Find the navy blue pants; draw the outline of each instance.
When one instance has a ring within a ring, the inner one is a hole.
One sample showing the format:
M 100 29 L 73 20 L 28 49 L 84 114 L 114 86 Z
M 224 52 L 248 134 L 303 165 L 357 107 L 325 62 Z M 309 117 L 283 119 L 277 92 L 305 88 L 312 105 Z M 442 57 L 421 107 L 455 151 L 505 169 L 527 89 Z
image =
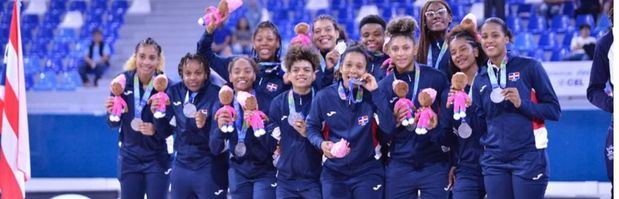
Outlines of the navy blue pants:
M 415 198 L 420 190 L 421 192 L 420 198 L 441 198 L 445 199 L 448 198 L 448 193 L 445 189 L 448 183 L 448 172 L 450 168 L 448 163 L 437 163 L 429 165 L 421 169 L 416 170 L 411 165 L 392 160 L 386 168 L 386 198 L 390 199 L 393 198 Z
M 236 171 L 234 168 L 228 169 L 228 173 L 230 193 L 232 199 L 248 199 L 252 198 L 269 199 L 275 199 L 275 191 L 277 184 L 275 175 L 276 171 L 268 172 L 253 178 L 249 178 Z
M 525 153 L 515 159 L 507 162 L 497 159 L 488 153 L 484 153 L 481 158 L 481 162 L 488 199 L 543 199 L 548 182 L 548 177 L 547 158 L 545 150 L 538 150 Z
M 381 199 L 384 195 L 384 169 L 381 164 L 374 167 L 368 168 L 368 170 L 352 175 L 346 175 L 328 168 L 323 167 L 321 174 L 322 193 L 324 198 L 350 198 L 361 199 L 365 198 L 370 199 Z
M 277 182 L 278 184 L 276 190 L 277 199 L 283 199 L 302 198 L 307 199 L 322 198 L 320 183 L 318 180 L 314 181 L 295 181 L 279 180 L 278 178 Z
M 197 198 L 199 199 L 222 198 L 222 199 L 227 197 L 227 173 L 225 164 L 209 164 L 197 170 L 193 170 L 176 165 L 173 168 L 170 175 L 171 187 L 171 194 L 172 198 L 177 199 Z
M 483 199 L 485 196 L 484 180 L 483 176 L 480 171 L 476 171 L 471 169 L 463 168 L 457 168 L 456 171 L 456 178 L 454 186 L 452 190 L 452 198 L 457 199 Z
M 144 198 L 145 193 L 149 199 L 162 199 L 166 198 L 168 192 L 169 178 L 168 174 L 171 172 L 167 169 L 165 164 L 163 165 L 158 161 L 154 161 L 143 163 L 139 163 L 123 160 L 123 157 L 119 157 L 119 166 L 120 172 L 119 180 L 121 187 L 121 198 Z

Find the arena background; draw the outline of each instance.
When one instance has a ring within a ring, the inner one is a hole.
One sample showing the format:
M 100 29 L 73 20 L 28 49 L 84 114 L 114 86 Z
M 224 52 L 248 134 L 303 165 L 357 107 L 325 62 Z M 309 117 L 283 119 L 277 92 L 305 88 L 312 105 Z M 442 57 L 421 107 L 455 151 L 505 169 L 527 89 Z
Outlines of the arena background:
M 196 44 L 204 29 L 195 22 L 208 5 L 214 5 L 217 1 L 179 0 L 31 0 L 23 2 L 22 11 L 22 34 L 24 49 L 28 91 L 28 114 L 30 134 L 32 173 L 33 179 L 27 183 L 27 198 L 48 198 L 62 194 L 75 193 L 94 198 L 114 198 L 118 196 L 119 185 L 115 178 L 117 173 L 118 130 L 107 127 L 103 103 L 109 92 L 107 86 L 112 77 L 122 71 L 122 65 L 132 53 L 137 42 L 148 37 L 154 38 L 162 45 L 166 60 L 166 74 L 175 81 L 179 80 L 176 70 L 180 57 L 188 52 L 195 52 Z M 605 153 L 604 144 L 611 115 L 592 106 L 585 98 L 591 61 L 556 62 L 569 54 L 569 39 L 577 30 L 578 24 L 591 23 L 593 37 L 600 37 L 609 27 L 609 22 L 605 15 L 601 15 L 596 23 L 592 16 L 575 16 L 570 5 L 563 6 L 560 16 L 545 17 L 538 12 L 543 8 L 542 0 L 506 0 L 507 21 L 516 34 L 516 41 L 511 47 L 514 51 L 540 59 L 550 76 L 561 103 L 562 114 L 559 122 L 547 122 L 549 132 L 550 184 L 547 191 L 547 198 L 610 198 L 610 184 L 607 179 L 603 162 Z M 418 20 L 422 1 L 362 0 L 338 0 L 310 2 L 312 0 L 246 0 L 243 8 L 232 15 L 225 26 L 231 29 L 243 14 L 252 20 L 257 17 L 274 21 L 279 27 L 284 46 L 293 35 L 292 29 L 297 22 L 310 22 L 318 14 L 331 14 L 345 28 L 352 39 L 359 39 L 358 20 L 368 13 L 378 13 L 387 20 L 398 15 L 412 15 Z M 100 81 L 98 87 L 83 86 L 76 71 L 84 48 L 90 37 L 90 32 L 94 27 L 102 28 L 106 41 L 113 47 L 111 66 Z M 454 14 L 454 22 L 458 22 L 467 13 L 471 12 L 483 20 L 483 2 L 479 0 L 450 0 Z M 0 44 L 4 46 L 8 37 L 8 26 L 12 1 L 3 0 L 0 5 Z

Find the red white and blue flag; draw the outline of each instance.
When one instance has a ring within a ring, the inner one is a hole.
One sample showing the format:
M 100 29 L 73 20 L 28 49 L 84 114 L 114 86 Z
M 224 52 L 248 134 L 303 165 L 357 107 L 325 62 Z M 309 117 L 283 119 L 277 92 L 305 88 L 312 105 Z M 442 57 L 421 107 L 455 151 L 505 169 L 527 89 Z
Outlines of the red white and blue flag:
M 12 199 L 21 199 L 25 198 L 25 183 L 30 177 L 30 163 L 29 136 L 27 114 L 25 84 L 25 78 L 20 28 L 20 1 L 16 0 L 13 7 L 8 44 L 5 49 L 4 59 L 5 67 L 3 66 L 4 74 L 0 84 L 0 190 L 3 198 Z

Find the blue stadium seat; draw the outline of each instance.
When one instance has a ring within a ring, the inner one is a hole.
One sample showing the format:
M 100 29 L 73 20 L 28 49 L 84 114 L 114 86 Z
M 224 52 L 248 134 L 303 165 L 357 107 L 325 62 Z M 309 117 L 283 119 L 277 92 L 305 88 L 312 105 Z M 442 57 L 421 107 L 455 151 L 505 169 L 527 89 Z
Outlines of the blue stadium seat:
M 22 26 L 24 24 L 29 24 L 38 25 L 39 23 L 39 19 L 38 15 L 30 14 L 23 14 L 21 17 Z
M 22 39 L 27 40 L 28 40 L 32 39 L 34 34 L 33 35 L 32 29 L 24 29 L 26 28 L 22 29 L 21 34 Z
M 86 12 L 87 8 L 86 2 L 81 0 L 77 1 L 76 2 L 75 0 L 70 2 L 68 10 L 71 11 L 78 11 L 82 13 L 82 14 Z
M 563 7 L 562 14 L 565 15 L 572 17 L 574 16 L 575 7 L 573 2 L 571 1 L 566 1 L 563 3 Z
M 563 39 L 562 44 L 563 47 L 570 48 L 572 38 L 579 33 L 577 32 L 566 32 Z
M 63 91 L 74 91 L 78 86 L 78 84 L 73 77 L 74 75 L 71 74 L 76 73 L 77 73 L 77 70 L 73 69 L 75 70 L 64 71 L 60 73 L 58 78 L 58 82 L 56 85 L 56 90 Z M 81 82 L 81 81 L 82 80 L 78 81 Z
M 464 5 L 461 4 L 451 5 L 452 13 L 452 14 L 455 19 L 459 19 L 463 18 L 463 17 L 466 13 Z
M 10 24 L 12 15 L 11 16 L 11 12 L 0 12 L 0 24 L 4 25 L 5 24 Z
M 45 63 L 43 71 L 48 72 L 52 72 L 55 74 L 56 74 L 62 71 L 63 67 L 62 58 L 64 57 L 48 57 L 48 58 Z
M 41 72 L 41 65 L 42 67 L 41 59 L 39 56 L 35 55 L 31 55 L 29 56 L 25 56 L 23 62 L 24 60 L 24 65 L 25 69 L 24 71 L 27 76 L 35 74 L 39 72 Z
M 129 4 L 127 0 L 114 0 L 112 3 L 111 8 L 120 8 L 127 9 L 129 8 Z
M 76 31 L 74 29 L 66 28 L 63 28 L 59 29 L 54 40 L 55 42 L 66 43 L 74 43 L 78 38 Z
M 595 27 L 595 24 L 593 15 L 578 15 L 576 18 L 576 26 L 574 27 L 578 28 L 583 24 L 588 24 L 591 28 Z
M 527 29 L 528 29 L 528 31 L 532 33 L 537 34 L 541 33 L 547 29 L 547 22 L 545 17 L 544 16 L 540 16 L 534 15 L 530 17 Z
M 508 26 L 512 32 L 517 33 L 524 31 L 525 31 L 522 25 L 522 23 L 519 17 L 515 16 L 507 16 L 507 20 L 506 22 Z
M 49 53 L 48 54 L 49 57 L 53 59 L 58 58 L 62 58 L 67 56 L 68 54 L 69 56 L 70 49 L 67 43 L 59 42 L 55 42 L 51 44 L 51 48 Z M 61 66 L 60 69 L 62 68 Z
M 559 46 L 556 34 L 553 32 L 547 32 L 543 34 L 541 34 L 538 46 L 544 50 L 551 50 Z
M 537 44 L 535 42 L 532 34 L 530 33 L 520 33 L 515 37 L 514 48 L 515 48 L 521 51 L 529 51 L 534 49 L 537 48 Z
M 338 16 L 337 20 L 340 22 L 346 21 L 350 19 L 354 19 L 354 8 L 350 7 L 346 7 L 345 9 L 341 10 L 339 10 Z
M 108 7 L 107 0 L 91 0 L 90 3 L 90 8 L 93 9 L 100 9 L 107 10 Z
M 32 88 L 32 90 L 43 91 L 49 91 L 54 89 L 56 85 L 56 74 L 52 71 L 43 71 L 36 75 L 36 80 Z
M 535 59 L 540 62 L 543 62 L 548 61 L 545 57 L 545 51 L 542 49 L 535 49 L 531 51 L 529 51 L 528 56 Z
M 307 3 L 303 0 L 299 0 L 291 1 L 289 0 L 288 3 L 290 8 L 295 9 L 304 9 L 304 8 L 306 4 Z
M 48 11 L 44 16 L 43 24 L 51 24 L 55 26 L 59 24 L 61 19 L 60 20 L 61 16 L 62 13 L 58 12 Z
M 30 45 L 28 49 L 28 54 L 32 56 L 37 56 L 41 57 L 46 55 L 48 51 L 47 42 L 50 40 L 44 40 L 40 38 L 36 38 L 36 39 L 30 42 Z
M 268 0 L 266 6 L 268 10 L 269 8 L 269 10 L 281 8 L 282 9 L 288 9 L 288 5 L 285 5 L 283 1 L 284 0 Z
M 570 29 L 574 30 L 572 29 L 574 28 L 569 25 L 571 20 L 570 19 L 567 15 L 556 15 L 552 17 L 551 26 L 551 30 L 558 33 L 563 33 L 570 30 Z
M 565 57 L 569 54 L 569 50 L 566 48 L 556 48 L 554 49 L 553 49 L 550 61 L 562 61 L 564 57 Z
M 113 23 L 117 22 L 120 23 L 124 23 L 124 15 L 119 15 L 115 14 L 111 11 L 104 14 L 105 18 L 105 22 L 108 23 Z
M 526 3 L 519 3 L 517 9 L 517 16 L 527 18 L 535 14 L 536 12 L 536 6 Z

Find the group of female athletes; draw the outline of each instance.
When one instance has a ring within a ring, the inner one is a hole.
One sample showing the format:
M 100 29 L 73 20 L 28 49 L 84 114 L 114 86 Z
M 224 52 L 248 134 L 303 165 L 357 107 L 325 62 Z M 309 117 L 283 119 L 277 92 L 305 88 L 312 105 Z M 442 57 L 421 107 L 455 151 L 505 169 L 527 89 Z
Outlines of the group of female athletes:
M 349 41 L 345 51 L 335 46 L 340 41 L 348 38 L 332 16 L 320 15 L 310 24 L 311 43 L 281 43 L 280 29 L 269 21 L 261 22 L 254 30 L 252 56 L 220 57 L 212 52 L 213 31 L 222 24 L 209 24 L 198 43 L 196 55 L 189 53 L 179 61 L 178 72 L 183 81 L 169 85 L 166 92 L 171 101 L 164 118 L 154 118 L 151 107 L 161 102 L 146 103 L 153 90 L 153 77 L 163 72 L 165 62 L 162 47 L 150 38 L 139 42 L 125 66 L 126 86 L 121 98 L 127 101 L 129 112 L 122 114 L 120 122 L 109 122 L 111 126 L 120 128 L 119 178 L 122 198 L 167 198 L 169 190 L 172 198 L 280 198 L 417 198 L 480 198 L 543 198 L 549 178 L 544 120 L 559 120 L 561 109 L 549 79 L 540 61 L 510 53 L 507 48 L 514 35 L 500 18 L 488 18 L 478 28 L 473 21 L 454 22 L 450 6 L 442 0 L 428 0 L 423 7 L 419 25 L 412 17 L 398 17 L 387 23 L 379 16 L 371 15 L 364 18 L 359 24 L 361 39 L 358 43 Z M 256 136 L 245 120 L 250 113 L 235 99 L 232 104 L 237 116 L 226 113 L 215 114 L 222 105 L 217 96 L 221 88 L 209 79 L 216 71 L 236 93 L 243 91 L 256 96 L 259 110 L 269 115 L 265 123 L 266 136 Z M 437 124 L 429 127 L 427 134 L 417 134 L 413 125 L 402 126 L 402 121 L 416 110 L 393 106 L 399 98 L 393 90 L 393 83 L 398 79 L 409 84 L 407 98 L 412 100 L 416 108 L 422 108 L 417 96 L 429 88 L 435 89 L 430 108 L 437 114 Z M 457 71 L 469 76 L 464 92 L 473 100 L 463 119 L 455 120 L 453 108 L 447 108 L 447 99 L 455 93 L 450 80 Z M 343 139 L 348 141 L 349 152 L 344 156 L 332 154 L 332 147 Z M 165 140 L 169 136 L 174 136 L 174 154 L 167 153 Z M 234 123 L 232 132 L 222 132 L 221 126 Z M 285 55 L 281 55 L 282 45 L 289 45 Z M 111 110 L 112 97 L 104 104 Z M 190 105 L 200 111 L 186 112 Z M 130 125 L 137 118 L 143 122 Z M 414 34 L 419 27 L 419 40 Z

